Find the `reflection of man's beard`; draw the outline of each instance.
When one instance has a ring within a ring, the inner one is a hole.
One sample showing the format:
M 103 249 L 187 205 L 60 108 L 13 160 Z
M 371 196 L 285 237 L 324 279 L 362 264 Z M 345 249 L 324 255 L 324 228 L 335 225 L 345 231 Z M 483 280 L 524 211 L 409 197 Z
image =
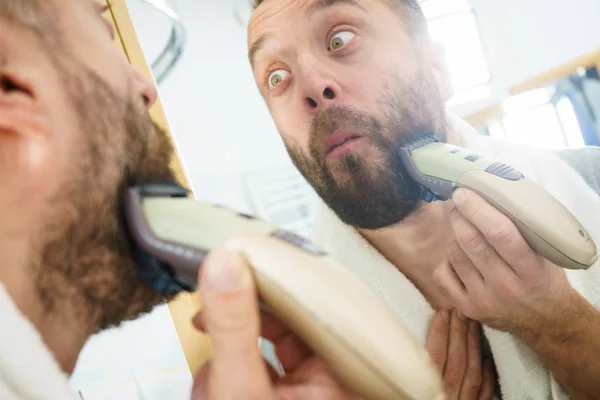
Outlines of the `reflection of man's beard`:
M 169 167 L 174 150 L 167 135 L 152 124 L 145 110 L 115 93 L 101 78 L 80 66 L 75 76 L 64 74 L 64 82 L 72 98 L 72 104 L 65 105 L 74 107 L 80 124 L 76 143 L 72 143 L 72 159 L 64 175 L 63 184 L 49 201 L 36 241 L 39 257 L 32 260 L 36 275 L 39 293 L 48 311 L 58 311 L 62 308 L 89 322 L 95 330 L 103 330 L 148 311 L 163 300 L 139 279 L 131 256 L 128 236 L 124 228 L 120 205 L 120 198 L 125 185 L 154 180 L 172 182 L 176 181 Z
M 398 156 L 399 147 L 420 137 L 424 134 L 433 132 L 445 139 L 447 134 L 443 103 L 431 79 L 421 71 L 411 85 L 404 86 L 396 81 L 394 87 L 389 87 L 379 104 L 385 116 L 383 121 L 345 107 L 335 107 L 323 110 L 313 122 L 310 134 L 309 156 L 291 141 L 286 143 L 292 161 L 323 200 L 339 217 L 343 222 L 361 229 L 380 229 L 400 222 L 417 207 L 420 197 L 420 187 L 410 179 Z M 322 147 L 324 138 L 338 129 L 354 131 L 363 136 L 363 146 L 368 146 L 371 157 L 367 158 L 354 151 L 348 152 L 339 160 L 327 162 Z

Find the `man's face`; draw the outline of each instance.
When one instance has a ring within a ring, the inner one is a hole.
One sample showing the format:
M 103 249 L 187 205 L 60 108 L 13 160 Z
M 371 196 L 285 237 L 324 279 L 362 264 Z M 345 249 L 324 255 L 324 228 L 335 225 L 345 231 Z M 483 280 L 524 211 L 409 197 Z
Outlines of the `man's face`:
M 384 0 L 267 0 L 255 10 L 248 27 L 249 54 L 257 84 L 294 163 L 319 194 L 344 222 L 362 229 L 378 229 L 398 222 L 415 209 L 419 201 L 420 189 L 409 178 L 399 159 L 398 147 L 431 131 L 446 140 L 447 134 L 443 101 L 446 78 L 442 60 L 431 43 L 425 40 L 417 44 L 408 31 L 401 15 L 402 9 L 392 9 Z
M 137 316 L 163 300 L 138 279 L 120 212 L 120 194 L 126 185 L 149 180 L 175 181 L 169 166 L 173 149 L 168 137 L 150 121 L 147 110 L 157 98 L 152 84 L 131 68 L 114 44 L 110 27 L 96 3 L 86 0 L 3 0 L 0 4 L 0 177 L 3 187 L 0 203 L 4 210 L 3 233 L 27 243 L 26 256 L 18 270 L 7 271 L 1 276 L 22 276 L 21 281 L 28 281 L 48 312 L 63 310 L 89 320 L 93 329 L 101 330 Z M 6 252 L 8 240 L 0 244 Z

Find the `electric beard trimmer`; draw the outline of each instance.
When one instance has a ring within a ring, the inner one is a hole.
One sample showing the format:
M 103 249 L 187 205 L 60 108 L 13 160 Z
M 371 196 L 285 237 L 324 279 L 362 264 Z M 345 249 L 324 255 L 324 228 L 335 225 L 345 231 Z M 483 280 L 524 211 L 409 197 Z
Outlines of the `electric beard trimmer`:
M 435 135 L 430 134 L 406 147 L 400 149 L 401 160 L 410 177 L 422 187 L 422 197 L 426 202 L 451 199 L 454 189 L 465 188 L 476 192 L 513 222 L 533 250 L 546 259 L 561 267 L 568 269 L 588 269 L 598 260 L 596 245 L 583 226 L 566 207 L 545 190 L 525 177 L 520 172 L 506 164 L 475 154 L 463 148 L 440 142 Z
M 409 333 L 398 319 L 367 286 L 343 266 L 304 239 L 279 229 L 261 220 L 240 214 L 228 209 L 187 198 L 188 191 L 174 184 L 147 184 L 129 188 L 126 192 L 124 200 L 126 222 L 133 241 L 133 248 L 140 275 L 158 292 L 168 294 L 195 290 L 199 270 L 208 252 L 217 248 L 240 252 L 250 262 L 256 281 L 261 303 L 284 323 L 318 355 L 347 387 L 369 400 L 443 400 L 442 380 L 423 346 Z

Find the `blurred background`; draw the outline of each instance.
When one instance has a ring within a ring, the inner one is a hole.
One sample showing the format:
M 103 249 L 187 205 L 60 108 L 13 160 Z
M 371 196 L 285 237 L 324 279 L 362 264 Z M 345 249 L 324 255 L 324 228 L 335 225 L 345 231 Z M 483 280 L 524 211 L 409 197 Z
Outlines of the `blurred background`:
M 147 60 L 151 64 L 163 106 L 187 174 L 197 198 L 225 205 L 246 213 L 256 215 L 300 234 L 306 234 L 311 225 L 316 197 L 292 165 L 254 82 L 246 55 L 246 24 L 251 12 L 248 0 L 126 0 Z M 457 93 L 448 106 L 476 127 L 480 133 L 554 149 L 600 144 L 600 0 L 545 1 L 539 0 L 423 0 L 422 4 L 430 25 L 431 35 L 445 46 Z M 95 337 L 86 346 L 71 382 L 83 399 L 189 399 L 192 378 L 167 308 L 162 306 L 146 317 Z

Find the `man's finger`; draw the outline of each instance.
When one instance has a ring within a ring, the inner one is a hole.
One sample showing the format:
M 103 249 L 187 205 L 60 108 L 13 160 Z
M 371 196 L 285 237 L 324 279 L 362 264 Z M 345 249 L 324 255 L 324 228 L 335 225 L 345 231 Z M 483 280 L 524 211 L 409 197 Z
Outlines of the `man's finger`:
M 480 324 L 476 321 L 471 320 L 468 326 L 469 330 L 467 338 L 467 358 L 468 358 L 465 376 L 464 376 L 462 385 L 460 398 L 466 400 L 472 400 L 477 399 L 482 383 L 482 354 L 481 331 Z
M 448 353 L 444 375 L 444 381 L 446 385 L 446 389 L 451 399 L 457 399 L 463 379 L 466 371 L 467 363 L 467 347 L 468 325 L 468 320 L 456 310 L 453 310 L 451 317 L 449 338 Z
M 200 274 L 199 287 L 203 302 L 203 323 L 210 340 L 212 349 L 211 374 L 209 380 L 210 399 L 231 400 L 243 398 L 250 399 L 268 399 L 273 397 L 272 389 L 267 369 L 260 352 L 258 341 L 260 334 L 260 322 L 258 299 L 250 268 L 241 255 L 224 252 L 215 252 L 209 256 L 204 264 Z
M 261 337 L 262 337 L 268 340 L 273 340 L 279 336 L 285 334 L 287 329 L 278 321 L 271 315 L 263 311 L 260 315 Z M 201 310 L 193 317 L 192 322 L 194 327 L 201 331 L 205 331 L 206 330 L 204 322 L 203 312 Z
M 518 273 L 519 267 L 523 266 L 525 268 L 532 265 L 537 265 L 537 254 L 532 250 L 511 220 L 495 208 L 474 192 L 463 189 L 457 189 L 453 195 L 453 201 L 457 210 L 481 232 L 485 238 L 505 261 L 512 268 Z
M 273 342 L 277 340 L 281 336 L 285 334 L 289 331 L 276 317 L 267 312 L 262 311 L 260 315 L 261 333 L 262 337 Z
M 282 386 L 277 389 L 277 399 L 282 400 L 304 400 L 308 399 L 331 400 L 347 400 L 348 398 L 347 394 L 338 388 L 330 386 L 324 386 L 326 387 L 312 385 L 306 384 L 308 385 L 300 385 Z
M 444 309 L 443 311 L 436 313 L 432 321 L 428 334 L 426 345 L 426 349 L 432 361 L 437 368 L 441 376 L 444 372 L 444 367 L 446 363 L 449 337 L 450 321 L 450 312 Z
M 211 368 L 210 362 L 207 362 L 199 369 L 195 375 L 194 380 L 191 396 L 191 400 L 208 400 L 208 389 L 209 379 Z
M 203 314 L 202 311 L 200 311 L 193 317 L 192 322 L 193 326 L 197 329 L 201 331 L 205 331 Z
M 263 311 L 261 314 L 261 334 L 263 338 L 269 341 L 274 345 L 277 356 L 281 365 L 287 374 L 293 373 L 296 368 L 304 361 L 313 355 L 313 352 L 295 335 L 276 318 L 272 314 Z
M 300 340 L 295 335 L 288 333 L 277 338 L 273 343 L 276 349 L 276 353 L 282 366 L 288 375 L 295 372 L 296 368 L 315 354 Z
M 482 383 L 478 398 L 478 400 L 493 400 L 496 383 L 496 377 L 494 369 L 493 363 L 490 359 L 486 359 L 483 364 Z
M 438 267 L 433 274 L 434 281 L 444 296 L 456 307 L 462 310 L 468 310 L 470 306 L 470 299 L 468 294 L 464 285 L 449 262 L 446 262 Z
M 304 400 L 308 399 L 331 400 L 345 400 L 349 399 L 348 395 L 338 387 L 329 386 L 321 387 L 323 386 L 305 385 L 298 385 L 294 386 L 283 386 L 277 389 L 277 398 L 280 400 Z M 358 400 L 360 398 L 354 397 Z
M 313 357 L 306 361 L 296 370 L 294 374 L 285 377 L 284 380 L 288 385 L 286 386 L 298 386 L 307 385 L 315 387 L 333 387 L 341 391 L 343 386 L 333 374 L 330 368 L 321 360 L 315 357 Z
M 274 346 L 278 360 L 286 373 L 290 373 L 303 361 L 312 355 L 310 349 L 306 346 L 272 316 L 262 311 L 261 316 L 261 338 L 269 342 Z M 192 321 L 194 326 L 201 331 L 206 331 L 203 314 L 204 313 L 198 312 Z M 272 382 L 279 379 L 279 375 L 272 365 L 267 363 L 267 370 Z
M 484 278 L 478 268 L 467 254 L 459 242 L 453 242 L 451 245 L 448 253 L 449 259 L 448 259 L 457 275 L 460 279 L 468 292 L 476 296 L 484 290 L 485 283 Z M 460 240 L 460 222 L 457 221 L 454 227 L 457 236 Z M 465 220 L 461 217 L 457 217 L 459 218 Z

